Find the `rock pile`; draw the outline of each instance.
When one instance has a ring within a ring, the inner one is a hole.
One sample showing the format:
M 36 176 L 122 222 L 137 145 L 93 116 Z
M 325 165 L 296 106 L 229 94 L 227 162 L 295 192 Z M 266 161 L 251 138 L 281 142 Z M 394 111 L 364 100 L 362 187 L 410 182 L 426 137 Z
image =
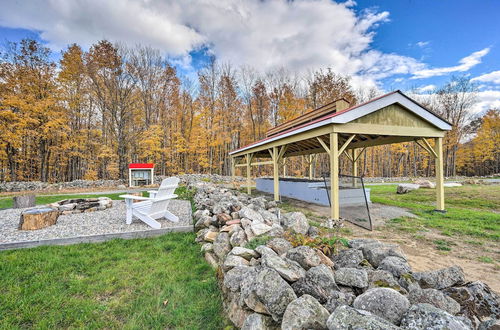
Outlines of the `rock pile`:
M 349 247 L 330 257 L 315 248 L 307 246 L 294 246 L 283 237 L 285 231 L 293 231 L 304 234 L 313 234 L 307 218 L 299 212 L 280 214 L 275 202 L 259 197 L 253 198 L 247 195 L 208 183 L 198 184 L 195 200 L 198 209 L 194 214 L 197 236 L 196 241 L 202 244 L 202 250 L 208 262 L 216 268 L 223 296 L 224 308 L 228 318 L 239 328 L 244 329 L 492 329 L 499 325 L 500 311 L 500 298 L 482 282 L 466 282 L 462 268 L 455 266 L 430 272 L 413 272 L 405 256 L 398 245 L 384 243 L 371 239 L 356 239 L 349 241 Z
M 7 192 L 30 191 L 51 191 L 67 189 L 84 188 L 110 187 L 114 187 L 123 184 L 123 182 L 119 180 L 77 180 L 69 182 L 53 183 L 35 181 L 30 181 L 0 182 L 0 192 Z
M 48 205 L 51 208 L 59 211 L 62 215 L 69 214 L 73 214 L 77 213 L 90 212 L 102 210 L 112 207 L 112 200 L 107 197 L 99 197 L 97 198 L 90 198 L 82 199 L 84 198 L 62 200 Z

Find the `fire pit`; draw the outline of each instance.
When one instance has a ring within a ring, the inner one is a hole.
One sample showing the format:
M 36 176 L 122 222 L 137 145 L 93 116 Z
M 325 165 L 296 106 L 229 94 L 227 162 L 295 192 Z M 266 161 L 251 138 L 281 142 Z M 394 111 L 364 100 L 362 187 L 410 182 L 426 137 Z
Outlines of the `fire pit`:
M 112 200 L 107 197 L 101 197 L 97 198 L 90 198 L 82 199 L 84 198 L 62 200 L 48 205 L 50 207 L 59 211 L 62 215 L 69 214 L 73 214 L 77 213 L 90 212 L 102 210 L 112 207 Z

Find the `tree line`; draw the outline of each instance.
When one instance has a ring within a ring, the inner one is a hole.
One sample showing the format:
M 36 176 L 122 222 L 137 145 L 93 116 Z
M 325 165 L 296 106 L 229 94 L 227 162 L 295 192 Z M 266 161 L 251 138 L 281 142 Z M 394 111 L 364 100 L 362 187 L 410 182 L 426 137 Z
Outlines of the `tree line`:
M 211 59 L 193 78 L 182 76 L 160 51 L 146 46 L 127 47 L 104 40 L 94 44 L 86 51 L 76 44 L 70 45 L 62 53 L 56 64 L 51 50 L 34 40 L 26 39 L 9 45 L 0 55 L 0 181 L 38 180 L 45 181 L 69 181 L 79 179 L 125 179 L 129 162 L 154 162 L 159 175 L 168 175 L 192 172 L 230 174 L 228 152 L 263 137 L 269 128 L 342 97 L 355 104 L 379 95 L 376 89 L 361 91 L 353 88 L 349 78 L 327 68 L 300 75 L 282 68 L 263 73 L 252 67 L 237 67 Z M 475 101 L 475 87 L 467 78 L 457 77 L 433 93 L 433 97 L 420 101 L 452 123 L 454 128 L 445 139 L 446 175 L 495 173 L 499 171 L 498 110 L 492 110 L 482 119 L 472 120 L 470 110 Z M 362 173 L 373 176 L 416 176 L 433 174 L 433 163 L 427 154 L 411 142 L 370 148 L 361 158 Z M 301 175 L 306 173 L 307 161 L 298 157 L 287 166 L 288 174 Z M 327 166 L 324 155 L 319 157 L 315 165 L 317 174 Z M 348 162 L 341 158 L 341 168 L 347 172 Z M 477 132 L 477 136 L 465 144 L 463 139 Z M 497 142 L 486 141 L 494 130 Z M 261 175 L 270 169 L 258 168 Z

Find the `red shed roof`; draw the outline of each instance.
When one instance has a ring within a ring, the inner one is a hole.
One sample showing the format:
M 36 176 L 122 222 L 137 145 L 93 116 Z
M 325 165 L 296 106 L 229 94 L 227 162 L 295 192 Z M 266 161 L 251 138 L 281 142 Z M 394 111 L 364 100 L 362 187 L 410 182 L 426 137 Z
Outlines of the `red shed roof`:
M 154 168 L 154 164 L 152 163 L 130 163 L 129 166 L 130 169 L 149 169 Z

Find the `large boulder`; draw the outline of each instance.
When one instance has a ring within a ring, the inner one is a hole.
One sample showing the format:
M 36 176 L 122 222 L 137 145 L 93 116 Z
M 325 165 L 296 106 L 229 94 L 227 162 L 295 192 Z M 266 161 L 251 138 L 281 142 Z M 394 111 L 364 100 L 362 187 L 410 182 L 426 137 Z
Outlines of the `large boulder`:
M 402 183 L 397 186 L 397 194 L 405 194 L 411 191 L 416 190 L 420 188 L 420 186 L 416 184 L 404 183 Z
M 270 315 L 276 321 L 280 321 L 288 304 L 297 298 L 293 290 L 290 286 L 275 270 L 265 267 L 263 267 L 257 271 L 256 275 L 248 280 L 245 279 L 241 285 L 241 294 L 243 299 L 247 306 L 257 312 Z
M 393 256 L 389 256 L 382 260 L 382 261 L 378 267 L 379 270 L 384 270 L 389 272 L 394 275 L 394 276 L 399 277 L 404 274 L 411 272 L 411 268 L 407 261 L 404 259 L 400 257 Z
M 223 271 L 227 271 L 235 267 L 242 266 L 247 266 L 249 265 L 249 261 L 242 257 L 234 255 L 228 255 L 225 259 L 222 265 Z
M 326 303 L 331 296 L 338 290 L 338 288 L 335 282 L 333 270 L 324 264 L 320 264 L 319 266 L 313 267 L 308 270 L 303 278 L 292 284 L 292 287 L 298 296 L 301 296 L 305 294 L 309 294 L 315 298 L 321 303 Z
M 433 271 L 421 272 L 416 272 L 412 274 L 413 278 L 417 280 L 422 288 L 434 288 L 439 290 L 462 284 L 463 284 L 465 280 L 465 276 L 463 271 L 460 266 L 453 266 L 451 267 L 445 268 Z
M 213 250 L 214 252 L 221 261 L 224 260 L 225 256 L 231 251 L 232 247 L 229 240 L 229 235 L 227 232 L 223 232 L 218 234 L 213 244 Z
M 317 254 L 316 254 L 315 250 L 310 247 L 306 246 L 300 246 L 291 249 L 286 253 L 286 257 L 291 260 L 298 262 L 303 268 L 307 270 L 312 267 L 318 266 L 321 262 L 321 260 Z
M 370 312 L 387 320 L 396 325 L 399 325 L 402 317 L 411 305 L 407 298 L 393 289 L 385 288 L 373 288 L 360 295 L 354 300 L 353 307 L 359 309 L 365 310 Z
M 380 287 L 384 287 L 393 289 L 404 295 L 408 293 L 406 289 L 401 286 L 391 273 L 387 271 L 383 270 L 375 270 L 368 273 L 369 283 L 368 288 Z
M 364 258 L 362 251 L 357 249 L 353 248 L 342 250 L 336 255 L 332 258 L 334 262 L 336 268 L 354 268 L 358 266 L 362 262 Z
M 362 269 L 350 268 L 341 268 L 336 270 L 335 275 L 335 280 L 338 284 L 351 287 L 362 288 L 366 288 L 368 285 L 368 276 L 366 271 Z
M 424 179 L 418 179 L 414 181 L 414 185 L 415 184 L 419 185 L 420 188 L 425 188 L 434 189 L 436 185 L 432 182 L 428 180 Z
M 270 255 L 265 255 L 261 260 L 261 264 L 275 270 L 285 279 L 290 282 L 294 282 L 305 276 L 306 272 L 296 261 L 290 260 L 286 258 L 282 258 L 278 256 Z
M 366 244 L 379 243 L 380 243 L 378 240 L 369 238 L 357 238 L 349 241 L 348 244 L 350 248 L 359 249 Z
M 231 246 L 235 247 L 240 246 L 244 246 L 247 242 L 246 234 L 244 230 L 242 229 L 237 229 L 230 237 L 230 242 Z
M 275 251 L 264 245 L 260 245 L 256 247 L 255 251 L 261 255 L 261 257 L 272 256 L 277 256 L 277 254 Z
M 268 241 L 266 245 L 273 250 L 279 255 L 283 255 L 285 253 L 289 250 L 293 248 L 292 244 L 290 242 L 283 238 L 274 238 L 269 241 Z
M 309 229 L 309 224 L 307 219 L 303 213 L 299 212 L 289 212 L 291 213 L 286 213 L 282 215 L 283 227 L 287 230 L 292 230 L 298 233 L 299 233 L 306 235 Z
M 278 329 L 278 328 L 273 321 L 271 317 L 262 314 L 256 313 L 251 313 L 245 320 L 242 327 L 241 326 L 241 330 L 267 330 Z
M 442 293 L 441 291 L 435 289 L 429 288 L 430 289 L 414 290 L 409 294 L 409 299 L 412 304 L 425 303 L 430 304 L 447 312 L 454 315 L 460 311 L 460 305 L 458 302 Z
M 327 321 L 327 326 L 329 330 L 359 329 L 368 330 L 393 330 L 400 329 L 391 323 L 367 311 L 360 310 L 344 305 L 335 309 L 335 310 L 330 316 Z
M 429 304 L 418 304 L 414 305 L 406 312 L 401 321 L 401 327 L 405 329 L 418 330 L 439 330 L 443 329 L 454 330 L 463 330 L 472 329 L 471 321 L 463 317 L 454 316 Z
M 272 228 L 272 227 L 264 223 L 254 221 L 250 226 L 250 227 L 252 231 L 255 236 L 260 236 L 265 234 L 269 232 Z
M 320 329 L 326 329 L 326 323 L 329 316 L 329 312 L 313 297 L 306 294 L 293 301 L 288 305 L 284 314 L 281 326 L 281 330 Z

